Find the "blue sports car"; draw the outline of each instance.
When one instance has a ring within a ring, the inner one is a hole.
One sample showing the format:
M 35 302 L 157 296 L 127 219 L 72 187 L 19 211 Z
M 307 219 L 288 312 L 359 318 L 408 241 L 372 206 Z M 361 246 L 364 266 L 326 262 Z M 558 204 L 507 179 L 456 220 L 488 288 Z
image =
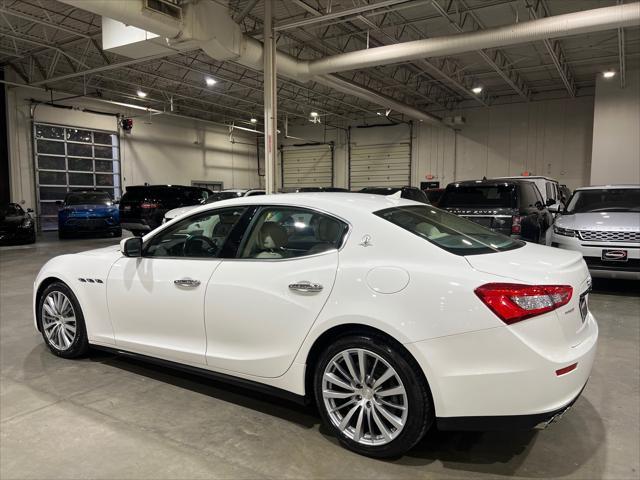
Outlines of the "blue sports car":
M 120 222 L 119 210 L 109 193 L 98 191 L 88 190 L 86 191 L 74 191 L 67 194 L 64 201 L 59 203 L 60 207 L 58 214 L 58 228 L 59 238 L 67 238 L 73 235 L 84 234 L 109 234 L 119 238 L 122 234 Z

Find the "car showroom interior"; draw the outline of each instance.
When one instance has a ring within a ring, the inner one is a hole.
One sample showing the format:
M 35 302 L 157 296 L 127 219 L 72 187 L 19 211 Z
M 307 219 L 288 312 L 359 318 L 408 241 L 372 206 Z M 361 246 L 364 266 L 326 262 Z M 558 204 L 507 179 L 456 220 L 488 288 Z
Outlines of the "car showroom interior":
M 631 0 L 1 0 L 0 5 L 0 479 L 430 479 L 488 478 L 637 479 L 640 475 L 640 1 Z

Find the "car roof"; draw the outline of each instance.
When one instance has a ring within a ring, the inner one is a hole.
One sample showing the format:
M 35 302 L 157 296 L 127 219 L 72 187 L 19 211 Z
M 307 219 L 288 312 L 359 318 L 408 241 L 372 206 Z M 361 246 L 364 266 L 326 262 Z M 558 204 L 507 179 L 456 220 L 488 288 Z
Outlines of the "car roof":
M 615 189 L 636 189 L 640 188 L 640 185 L 634 184 L 622 184 L 618 185 L 606 185 L 592 186 L 578 187 L 573 191 L 586 190 L 592 190 Z
M 528 175 L 526 176 L 513 176 L 497 177 L 494 179 L 519 179 L 523 180 L 532 179 L 542 179 L 558 183 L 559 182 L 555 179 L 545 176 Z
M 452 185 L 455 186 L 471 186 L 478 185 L 495 186 L 501 184 L 511 184 L 516 185 L 522 182 L 516 179 L 510 179 L 506 182 L 505 179 L 484 179 L 482 180 L 469 180 L 453 182 L 450 183 L 446 186 L 448 187 Z
M 360 213 L 368 213 L 399 206 L 425 206 L 425 204 L 391 196 L 351 192 L 304 192 L 300 193 L 276 194 L 250 197 L 241 197 L 212 203 L 197 207 L 197 211 L 244 205 L 283 205 L 307 208 L 324 211 L 346 217 Z

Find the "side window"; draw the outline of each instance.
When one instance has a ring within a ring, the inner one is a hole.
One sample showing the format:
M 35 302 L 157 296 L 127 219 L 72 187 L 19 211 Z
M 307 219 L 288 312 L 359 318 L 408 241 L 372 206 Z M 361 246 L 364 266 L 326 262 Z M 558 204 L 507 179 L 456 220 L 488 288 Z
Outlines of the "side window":
M 525 208 L 534 206 L 538 200 L 536 188 L 532 183 L 528 182 L 521 182 L 522 205 L 521 206 Z
M 547 182 L 546 184 L 545 182 L 546 192 L 546 197 L 549 199 L 556 199 L 556 195 L 555 193 L 554 186 L 551 182 Z
M 238 207 L 237 209 L 228 209 L 202 213 L 185 219 L 153 237 L 145 249 L 144 257 L 175 257 L 198 258 L 218 258 L 233 229 L 247 209 Z
M 260 211 L 238 254 L 239 258 L 274 259 L 293 258 L 325 252 L 339 247 L 347 229 L 347 225 L 341 221 L 327 215 L 311 210 L 289 207 L 266 207 Z
M 544 206 L 544 202 L 545 203 L 541 193 L 537 186 L 535 184 L 531 184 L 535 197 L 536 200 L 534 201 L 537 201 L 541 202 Z

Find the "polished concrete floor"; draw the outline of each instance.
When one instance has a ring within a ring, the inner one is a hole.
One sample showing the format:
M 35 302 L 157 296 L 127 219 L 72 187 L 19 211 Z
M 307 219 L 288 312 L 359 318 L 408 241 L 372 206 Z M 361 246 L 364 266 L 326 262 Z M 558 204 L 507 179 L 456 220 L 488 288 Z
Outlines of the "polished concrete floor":
M 636 479 L 640 477 L 640 285 L 628 282 L 596 282 L 590 305 L 600 324 L 601 339 L 593 375 L 582 397 L 560 421 L 542 432 L 498 433 L 449 433 L 433 431 L 410 453 L 394 461 L 380 461 L 361 457 L 342 449 L 320 424 L 314 409 L 305 408 L 222 384 L 97 352 L 78 362 L 60 359 L 50 354 L 32 325 L 31 300 L 34 276 L 45 261 L 53 256 L 114 243 L 114 239 L 60 241 L 50 238 L 32 246 L 0 248 L 0 480 L 19 478 L 130 478 L 141 479 L 180 478 L 298 478 L 349 479 L 492 478 L 510 476 L 521 478 Z

